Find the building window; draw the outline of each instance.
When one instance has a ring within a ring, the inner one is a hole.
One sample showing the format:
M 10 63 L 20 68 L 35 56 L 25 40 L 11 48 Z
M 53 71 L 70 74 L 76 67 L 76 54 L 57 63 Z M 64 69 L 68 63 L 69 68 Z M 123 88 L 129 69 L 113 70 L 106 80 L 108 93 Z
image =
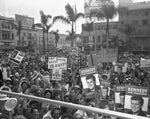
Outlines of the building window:
M 97 36 L 97 43 L 100 43 L 101 41 L 101 36 Z
M 134 25 L 138 25 L 138 20 L 133 20 L 132 23 Z
M 101 49 L 101 45 L 96 45 L 96 49 L 99 50 Z
M 88 36 L 84 36 L 83 41 L 83 43 L 88 43 L 89 41 L 89 40 Z
M 101 30 L 100 25 L 98 25 L 97 28 L 97 30 Z
M 26 33 L 24 32 L 23 31 L 23 36 L 26 37 Z
M 121 25 L 124 25 L 124 21 L 121 21 Z
M 14 34 L 12 34 L 12 40 L 14 40 Z
M 145 16 L 148 16 L 150 14 L 147 12 L 145 12 Z
M 92 36 L 92 42 L 95 43 L 95 36 Z
M 145 26 L 146 25 L 148 25 L 148 21 L 149 20 L 146 19 L 142 20 L 142 24 Z

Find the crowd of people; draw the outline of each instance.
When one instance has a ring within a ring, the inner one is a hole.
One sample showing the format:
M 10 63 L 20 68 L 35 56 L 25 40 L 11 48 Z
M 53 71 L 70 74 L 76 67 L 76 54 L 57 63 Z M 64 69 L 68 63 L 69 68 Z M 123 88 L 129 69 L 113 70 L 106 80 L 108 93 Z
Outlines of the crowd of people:
M 91 73 L 86 77 L 87 85 L 90 87 L 84 90 L 80 75 L 79 70 L 80 69 L 89 67 L 85 53 L 81 51 L 73 53 L 71 51 L 59 50 L 55 50 L 44 55 L 44 60 L 40 60 L 43 55 L 36 55 L 30 54 L 25 56 L 23 60 L 19 65 L 15 64 L 9 60 L 8 54 L 0 56 L 0 84 L 1 90 L 5 90 L 14 92 L 19 93 L 41 97 L 49 99 L 62 101 L 77 104 L 89 106 L 103 109 L 107 109 L 115 111 L 123 112 L 123 110 L 116 110 L 115 99 L 115 91 L 114 89 L 115 85 L 129 85 L 145 87 L 149 88 L 150 80 L 149 69 L 144 68 L 144 69 L 140 67 L 140 58 L 149 58 L 149 56 L 141 54 L 136 55 L 131 53 L 124 53 L 118 54 L 117 62 L 109 63 L 99 63 L 96 67 L 99 77 L 99 82 L 106 81 L 110 83 L 109 87 L 105 86 L 101 87 L 95 84 L 95 78 Z M 44 102 L 40 102 L 30 99 L 25 99 L 18 97 L 14 97 L 17 99 L 17 103 L 13 109 L 9 110 L 5 108 L 5 104 L 9 98 L 13 98 L 7 95 L 8 98 L 5 97 L 5 99 L 0 96 L 0 104 L 2 108 L 0 108 L 0 119 L 63 119 L 104 119 L 115 118 L 110 116 L 99 114 L 78 109 L 73 109 L 69 107 L 65 107 L 57 104 L 51 104 Z M 48 57 L 63 57 L 67 58 L 67 70 L 63 70 L 62 73 L 61 81 L 52 80 L 52 69 L 48 69 Z M 150 111 L 148 110 L 146 115 L 143 111 L 141 115 L 137 113 L 135 115 L 144 116 L 149 115 Z M 127 67 L 126 71 L 123 71 L 123 65 Z M 109 93 L 108 95 L 108 90 L 110 87 Z M 134 103 L 132 107 L 136 106 Z M 148 108 L 150 110 L 150 103 Z M 136 100 L 137 98 L 132 97 Z

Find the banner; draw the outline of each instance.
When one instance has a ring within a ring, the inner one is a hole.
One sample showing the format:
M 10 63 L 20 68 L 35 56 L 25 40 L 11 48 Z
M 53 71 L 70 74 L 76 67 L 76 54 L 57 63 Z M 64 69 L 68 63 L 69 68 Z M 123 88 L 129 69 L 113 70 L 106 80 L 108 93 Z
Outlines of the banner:
M 54 68 L 53 71 L 52 76 L 52 80 L 61 81 L 62 71 L 62 70 L 58 68 Z
M 148 110 L 148 104 L 149 96 L 148 98 L 149 92 L 149 91 L 147 87 L 131 86 L 127 86 L 126 91 L 125 99 L 125 103 L 124 107 L 125 109 L 124 111 L 130 114 L 136 113 L 133 111 L 135 111 L 135 107 L 136 105 L 136 110 L 140 110 L 141 115 L 140 113 L 140 115 L 138 114 L 140 116 L 144 116 L 144 112 L 145 113 L 145 115 Z M 138 109 L 139 108 L 141 109 Z
M 10 54 L 9 59 L 10 61 L 14 63 L 19 65 L 23 59 L 25 55 L 26 54 L 22 52 L 17 50 L 15 50 Z
M 103 49 L 97 53 L 97 62 L 100 63 L 104 63 L 113 62 L 117 62 L 117 60 L 118 50 L 116 49 L 111 49 L 105 50 L 107 49 Z
M 141 58 L 140 63 L 142 68 L 149 67 L 150 67 L 150 59 L 145 59 Z
M 49 57 L 48 60 L 48 69 L 50 69 L 59 68 L 63 70 L 67 70 L 67 58 L 59 57 Z
M 79 72 L 81 77 L 81 81 L 83 86 L 83 89 L 89 88 L 88 87 L 86 80 L 86 76 L 90 74 L 93 74 L 95 77 L 96 81 L 96 85 L 100 85 L 99 77 L 97 71 L 98 70 L 94 67 L 90 67 L 88 68 L 80 69 Z

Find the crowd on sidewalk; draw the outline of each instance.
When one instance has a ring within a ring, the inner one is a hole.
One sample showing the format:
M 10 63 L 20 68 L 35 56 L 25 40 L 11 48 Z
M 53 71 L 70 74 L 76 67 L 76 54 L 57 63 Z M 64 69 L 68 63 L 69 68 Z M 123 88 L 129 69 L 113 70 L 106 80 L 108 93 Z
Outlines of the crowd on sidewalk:
M 61 50 L 55 50 L 55 51 L 48 53 L 44 56 L 44 60 L 40 60 L 43 55 L 31 55 L 25 56 L 22 62 L 18 66 L 10 61 L 8 54 L 0 57 L 0 89 L 14 92 L 19 93 L 41 97 L 49 99 L 62 101 L 77 104 L 89 106 L 104 109 L 122 112 L 124 107 L 117 111 L 117 107 L 115 104 L 115 85 L 129 85 L 149 88 L 150 84 L 150 72 L 149 68 L 140 68 L 140 62 L 141 58 L 149 59 L 150 56 L 141 54 L 136 55 L 131 53 L 124 53 L 118 54 L 116 62 L 108 63 L 99 63 L 96 67 L 99 79 L 100 85 L 96 85 L 94 75 L 90 74 L 86 76 L 87 85 L 90 86 L 86 89 L 84 89 L 79 70 L 83 68 L 87 68 L 88 66 L 87 58 L 85 53 L 80 51 L 80 52 L 73 54 L 69 51 Z M 82 110 L 73 109 L 69 107 L 65 107 L 57 104 L 51 104 L 44 102 L 40 102 L 29 99 L 25 99 L 18 97 L 13 97 L 6 95 L 8 96 L 0 96 L 0 106 L 1 104 L 0 113 L 0 119 L 63 119 L 104 119 L 115 118 L 110 116 L 99 114 Z M 62 72 L 61 81 L 52 80 L 52 69 L 48 69 L 48 57 L 63 57 L 67 58 L 67 70 L 63 70 Z M 15 106 L 11 109 L 6 109 L 6 102 L 12 98 L 16 98 L 17 102 Z M 139 113 L 135 114 L 141 116 L 146 116 L 150 115 L 150 103 L 149 103 L 147 112 Z M 110 86 L 103 86 L 103 88 L 100 86 L 103 81 L 109 82 Z M 133 99 L 140 99 L 140 97 L 133 97 Z M 121 92 L 120 95 L 125 95 L 125 92 Z M 130 112 L 130 114 L 134 114 L 134 112 Z M 107 92 L 109 88 L 109 93 Z M 126 67 L 126 70 L 123 69 Z

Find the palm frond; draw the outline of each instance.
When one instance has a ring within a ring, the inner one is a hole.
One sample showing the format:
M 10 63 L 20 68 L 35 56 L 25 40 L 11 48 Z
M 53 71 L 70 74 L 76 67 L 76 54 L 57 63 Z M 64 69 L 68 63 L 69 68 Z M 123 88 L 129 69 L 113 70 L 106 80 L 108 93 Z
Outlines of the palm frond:
M 75 14 L 74 9 L 70 6 L 72 5 L 68 4 L 65 6 L 66 13 L 69 20 L 72 21 L 74 20 L 74 16 Z
M 53 19 L 53 23 L 58 22 L 56 21 L 61 21 L 67 24 L 70 24 L 70 20 L 67 18 L 63 16 L 55 16 Z
M 75 21 L 82 17 L 83 18 L 84 18 L 84 14 L 82 13 L 77 13 L 76 15 L 75 13 L 74 20 Z
M 71 33 L 69 30 L 65 31 L 69 34 Z
M 104 15 L 106 19 L 112 19 L 117 13 L 117 9 L 114 4 L 114 2 L 110 1 L 112 2 L 108 2 L 102 5 L 102 10 Z
M 100 10 L 94 10 L 90 12 L 89 18 L 92 19 L 90 18 L 95 17 L 99 20 L 104 18 L 104 15 L 102 11 Z
M 48 24 L 50 25 L 46 25 L 46 31 L 48 34 L 49 29 L 54 25 L 52 24 Z

